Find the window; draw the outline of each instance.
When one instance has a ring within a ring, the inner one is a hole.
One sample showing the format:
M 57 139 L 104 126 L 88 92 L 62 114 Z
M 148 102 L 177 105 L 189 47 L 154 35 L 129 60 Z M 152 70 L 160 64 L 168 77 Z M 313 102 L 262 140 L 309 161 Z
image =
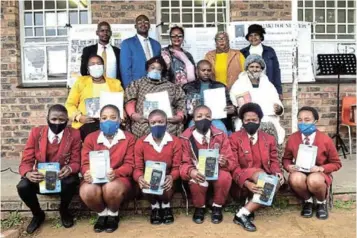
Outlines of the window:
M 71 24 L 85 24 L 89 23 L 88 6 L 88 0 L 26 0 L 20 2 L 20 14 L 22 53 L 23 83 L 46 83 L 65 82 L 67 78 L 68 50 L 68 38 L 69 28 Z
M 313 23 L 312 30 L 312 39 L 355 39 L 356 27 L 356 0 L 298 0 L 298 20 L 311 22 Z
M 168 43 L 168 32 L 170 25 L 178 24 L 183 26 L 184 28 L 199 27 L 216 27 L 220 30 L 224 30 L 229 19 L 227 6 L 229 5 L 229 0 L 165 0 L 161 1 L 157 1 L 160 16 L 159 18 L 163 24 L 161 28 L 161 39 L 163 43 Z

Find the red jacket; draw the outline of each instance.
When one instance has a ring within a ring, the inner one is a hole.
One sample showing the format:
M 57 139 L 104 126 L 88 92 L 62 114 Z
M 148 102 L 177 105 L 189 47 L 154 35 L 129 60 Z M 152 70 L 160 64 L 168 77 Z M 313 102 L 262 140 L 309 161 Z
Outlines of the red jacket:
M 190 174 L 191 170 L 195 169 L 194 161 L 198 161 L 191 146 L 190 139 L 195 128 L 194 126 L 185 130 L 180 137 L 182 144 L 182 148 L 183 152 L 182 161 L 180 168 L 180 175 L 183 180 L 190 180 Z M 214 149 L 216 144 L 218 144 L 220 149 L 219 153 L 225 156 L 226 160 L 227 158 L 228 165 L 223 168 L 221 167 L 219 168 L 229 172 L 234 170 L 236 166 L 236 161 L 231 150 L 230 143 L 226 135 L 222 131 L 218 129 L 211 125 L 211 136 L 209 146 L 210 149 Z
M 324 173 L 328 175 L 329 174 L 340 169 L 342 165 L 337 151 L 335 146 L 331 138 L 325 134 L 317 130 L 315 138 L 313 144 L 318 147 L 317 157 L 316 161 L 316 165 L 324 168 Z M 294 133 L 289 137 L 285 148 L 285 152 L 283 158 L 283 165 L 285 170 L 287 170 L 288 166 L 295 163 L 295 158 L 297 158 L 298 149 L 300 144 L 303 144 L 301 131 L 300 133 L 299 131 Z
M 161 152 L 157 152 L 149 142 L 145 142 L 146 135 L 137 140 L 135 147 L 135 167 L 133 175 L 134 180 L 137 182 L 140 176 L 144 175 L 145 161 L 149 160 L 153 161 L 164 162 L 166 163 L 166 175 L 171 175 L 174 181 L 179 178 L 179 168 L 181 163 L 182 157 L 182 147 L 181 142 L 178 137 L 171 135 L 173 141 L 168 142 L 163 148 Z
M 134 155 L 135 137 L 131 134 L 125 131 L 124 132 L 126 139 L 120 141 L 115 145 L 109 149 L 110 157 L 110 166 L 114 171 L 117 177 L 131 177 L 132 175 L 134 164 Z M 88 135 L 85 140 L 83 144 L 82 154 L 81 171 L 82 175 L 84 175 L 86 171 L 90 169 L 89 160 L 89 154 L 91 151 L 108 150 L 106 146 L 102 144 L 98 144 L 97 141 L 99 135 L 101 131 L 99 130 Z
M 25 176 L 26 173 L 33 170 L 34 167 L 37 163 L 46 162 L 46 152 L 48 140 L 48 134 L 49 126 L 40 126 L 32 129 L 24 149 L 21 162 L 19 166 L 19 172 L 21 176 Z M 81 141 L 80 132 L 77 130 L 72 128 L 66 127 L 63 134 L 59 147 L 58 151 L 55 158 L 51 158 L 51 161 L 56 161 L 60 163 L 61 168 L 65 165 L 70 166 L 72 170 L 72 174 L 78 173 L 80 168 L 81 152 Z
M 231 147 L 234 155 L 238 163 L 236 168 L 233 173 L 233 178 L 241 187 L 248 178 L 247 172 L 253 165 L 253 160 L 251 148 L 250 143 L 247 132 L 243 129 L 234 133 L 230 137 Z M 260 130 L 258 132 L 258 139 L 260 148 L 262 164 L 264 171 L 269 174 L 273 174 L 282 173 L 279 162 L 275 138 L 272 136 Z

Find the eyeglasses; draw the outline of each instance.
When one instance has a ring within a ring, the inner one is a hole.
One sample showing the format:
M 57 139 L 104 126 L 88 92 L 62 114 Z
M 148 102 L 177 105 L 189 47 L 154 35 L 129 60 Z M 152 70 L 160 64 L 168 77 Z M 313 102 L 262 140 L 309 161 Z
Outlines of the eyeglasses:
M 149 21 L 138 21 L 137 24 L 149 24 Z
M 228 38 L 224 37 L 218 37 L 214 39 L 217 41 L 224 41 Z
M 183 37 L 183 35 L 170 35 L 170 38 L 177 38 L 182 39 Z

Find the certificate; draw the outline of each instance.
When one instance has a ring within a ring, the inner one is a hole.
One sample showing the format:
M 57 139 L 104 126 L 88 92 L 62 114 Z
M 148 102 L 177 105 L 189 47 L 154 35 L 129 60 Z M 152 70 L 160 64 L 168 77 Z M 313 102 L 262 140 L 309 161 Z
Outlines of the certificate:
M 173 114 L 172 113 L 171 104 L 169 98 L 168 92 L 166 91 L 162 91 L 164 92 L 150 93 L 145 95 L 145 100 L 146 102 L 144 106 L 146 106 L 147 107 L 142 110 L 147 114 L 151 113 L 146 109 L 148 108 L 159 109 L 165 112 L 168 118 L 172 118 Z M 157 102 L 158 104 L 157 108 L 154 107 L 154 104 L 155 106 Z M 154 103 L 149 103 L 149 102 L 153 102 Z
M 219 119 L 226 118 L 228 113 L 224 110 L 227 105 L 226 102 L 226 94 L 225 90 L 227 89 L 223 88 L 210 89 L 204 90 L 204 105 L 205 105 L 211 109 L 212 113 L 212 119 Z

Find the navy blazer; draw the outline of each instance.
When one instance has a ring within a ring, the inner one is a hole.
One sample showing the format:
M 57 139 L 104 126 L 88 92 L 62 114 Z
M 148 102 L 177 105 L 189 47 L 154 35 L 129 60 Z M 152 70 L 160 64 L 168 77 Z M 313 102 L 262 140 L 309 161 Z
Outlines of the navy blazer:
M 281 73 L 278 59 L 274 49 L 272 47 L 266 46 L 262 44 L 263 48 L 263 51 L 262 56 L 265 62 L 266 66 L 266 74 L 269 79 L 275 87 L 278 93 L 278 94 L 282 94 L 281 77 Z M 249 46 L 244 48 L 240 50 L 243 55 L 244 55 L 246 59 L 250 54 L 249 49 L 250 51 L 250 44 Z
M 120 64 L 120 71 L 121 71 L 123 87 L 125 88 L 133 81 L 141 78 L 147 74 L 145 67 L 146 59 L 145 53 L 143 48 L 137 35 L 134 36 L 123 41 L 121 45 Z M 149 38 L 151 46 L 153 53 L 153 57 L 161 55 L 161 46 L 159 42 L 151 38 Z

